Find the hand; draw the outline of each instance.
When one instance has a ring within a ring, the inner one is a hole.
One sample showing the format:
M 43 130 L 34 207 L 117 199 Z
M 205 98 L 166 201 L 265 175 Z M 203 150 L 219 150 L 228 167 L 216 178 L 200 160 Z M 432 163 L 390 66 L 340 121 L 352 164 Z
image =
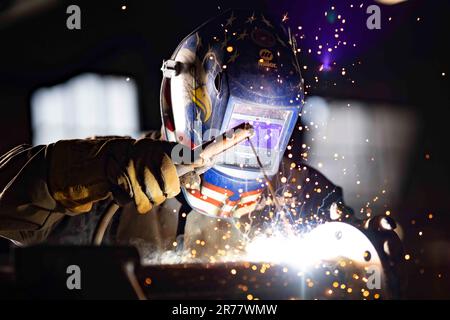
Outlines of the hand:
M 175 144 L 146 138 L 138 140 L 127 138 L 113 138 L 109 139 L 73 140 L 62 140 L 48 147 L 50 160 L 48 171 L 48 183 L 49 189 L 55 201 L 64 208 L 75 214 L 91 211 L 94 203 L 112 196 L 121 206 L 133 199 L 139 213 L 145 213 L 151 210 L 154 205 L 159 205 L 167 198 L 172 198 L 180 192 L 180 182 L 177 175 L 176 167 L 169 156 Z
M 131 148 L 129 159 L 125 166 L 124 173 L 117 178 L 118 185 L 125 187 L 134 200 L 137 209 L 139 213 L 144 214 L 151 210 L 153 206 L 159 205 L 167 199 L 175 197 L 180 191 L 180 182 L 175 165 L 169 156 L 171 148 L 173 144 L 166 142 L 144 138 L 135 142 Z

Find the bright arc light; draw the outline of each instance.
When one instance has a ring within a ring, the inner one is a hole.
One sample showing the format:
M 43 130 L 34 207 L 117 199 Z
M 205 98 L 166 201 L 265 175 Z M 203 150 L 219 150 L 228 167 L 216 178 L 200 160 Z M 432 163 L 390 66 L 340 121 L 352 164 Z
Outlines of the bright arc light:
M 290 236 L 278 235 L 257 237 L 248 244 L 246 248 L 247 255 L 246 260 L 254 262 L 266 262 L 291 265 L 298 269 L 303 270 L 326 261 L 333 261 L 342 258 L 346 258 L 362 265 L 373 265 L 382 266 L 376 250 L 367 237 L 358 229 L 348 224 L 340 222 L 329 222 L 318 226 L 310 232 L 302 235 Z M 368 251 L 371 261 L 366 261 L 364 257 L 367 256 Z

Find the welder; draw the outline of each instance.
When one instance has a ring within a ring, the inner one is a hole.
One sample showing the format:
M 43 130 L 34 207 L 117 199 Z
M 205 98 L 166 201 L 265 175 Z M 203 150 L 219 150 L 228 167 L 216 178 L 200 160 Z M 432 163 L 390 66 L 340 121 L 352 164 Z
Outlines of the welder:
M 177 246 L 183 234 L 185 248 L 197 247 L 196 255 L 211 255 L 228 246 L 238 246 L 239 240 L 255 219 L 261 223 L 275 218 L 283 210 L 283 219 L 295 223 L 299 221 L 311 223 L 348 218 L 352 212 L 343 205 L 342 190 L 311 167 L 283 156 L 298 125 L 304 98 L 303 85 L 294 37 L 282 22 L 257 12 L 235 10 L 226 12 L 205 23 L 182 40 L 170 59 L 164 61 L 161 97 L 162 131 L 137 140 L 125 137 L 106 137 L 81 140 L 63 140 L 52 144 L 36 146 L 20 145 L 0 157 L 0 235 L 22 245 L 39 243 L 90 244 L 102 216 L 112 202 L 121 205 L 105 235 L 104 243 L 126 243 L 140 239 L 158 249 L 169 249 Z M 175 145 L 193 149 L 217 135 L 244 122 L 250 123 L 254 129 L 254 136 L 225 152 L 219 161 L 203 173 L 192 177 L 197 183 L 180 183 L 172 153 Z

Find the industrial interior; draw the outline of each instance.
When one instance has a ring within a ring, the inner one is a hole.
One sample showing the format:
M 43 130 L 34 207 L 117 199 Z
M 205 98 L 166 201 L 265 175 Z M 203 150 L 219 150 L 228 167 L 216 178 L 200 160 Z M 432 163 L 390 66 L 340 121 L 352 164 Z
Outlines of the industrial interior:
M 343 199 L 360 223 L 350 229 L 346 221 L 323 223 L 298 240 L 281 235 L 249 242 L 243 255 L 221 251 L 203 261 L 201 254 L 205 238 L 196 239 L 196 248 L 182 254 L 172 252 L 181 244 L 177 240 L 162 249 L 155 249 L 141 240 L 129 245 L 106 243 L 99 245 L 77 241 L 60 244 L 53 242 L 25 246 L 0 236 L 0 298 L 5 299 L 54 298 L 99 299 L 450 299 L 450 218 L 447 197 L 450 193 L 450 174 L 447 155 L 447 108 L 449 104 L 448 23 L 449 2 L 441 1 L 334 1 L 316 0 L 212 1 L 195 3 L 175 0 L 158 2 L 130 0 L 110 1 L 2 0 L 0 6 L 0 156 L 22 143 L 37 147 L 68 139 L 83 139 L 94 136 L 127 136 L 135 139 L 154 131 L 161 131 L 161 67 L 187 35 L 204 22 L 222 13 L 225 17 L 223 29 L 238 25 L 240 8 L 249 12 L 270 12 L 289 32 L 303 81 L 304 104 L 283 157 L 294 166 L 304 164 L 317 170 L 343 190 Z M 66 265 L 79 265 L 83 271 L 83 290 L 66 290 Z M 381 271 L 381 290 L 367 290 L 364 271 L 376 265 Z M 71 30 L 66 25 L 68 7 L 74 3 L 81 9 L 81 28 Z M 381 8 L 381 28 L 369 29 L 366 22 L 370 14 L 366 10 L 371 4 Z M 394 245 L 387 251 L 383 226 L 395 233 Z M 292 182 L 288 176 L 278 174 L 274 176 L 283 184 Z M 263 63 L 276 61 L 261 55 Z M 242 49 L 234 58 L 243 59 Z M 229 45 L 226 49 L 230 53 L 235 49 Z

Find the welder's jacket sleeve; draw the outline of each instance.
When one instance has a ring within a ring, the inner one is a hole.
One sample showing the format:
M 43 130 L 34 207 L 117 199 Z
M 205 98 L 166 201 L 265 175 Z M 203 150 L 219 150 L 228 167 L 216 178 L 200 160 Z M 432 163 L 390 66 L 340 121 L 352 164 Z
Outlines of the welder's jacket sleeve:
M 107 178 L 105 171 L 111 154 L 118 158 L 117 163 L 124 162 L 120 155 L 125 155 L 130 144 L 128 139 L 104 139 L 61 141 L 54 144 L 37 146 L 21 145 L 0 157 L 0 235 L 16 241 L 23 244 L 39 242 L 47 238 L 53 227 L 66 215 L 73 215 L 90 211 L 95 202 L 108 198 L 111 193 L 111 185 Z
M 52 147 L 40 146 L 33 147 L 25 145 L 21 145 L 4 154 L 0 159 L 0 235 L 19 242 L 24 242 L 31 237 L 36 240 L 46 238 L 51 226 L 58 222 L 64 214 L 65 210 L 58 208 L 57 202 L 51 197 L 47 181 L 48 161 L 48 157 Z

